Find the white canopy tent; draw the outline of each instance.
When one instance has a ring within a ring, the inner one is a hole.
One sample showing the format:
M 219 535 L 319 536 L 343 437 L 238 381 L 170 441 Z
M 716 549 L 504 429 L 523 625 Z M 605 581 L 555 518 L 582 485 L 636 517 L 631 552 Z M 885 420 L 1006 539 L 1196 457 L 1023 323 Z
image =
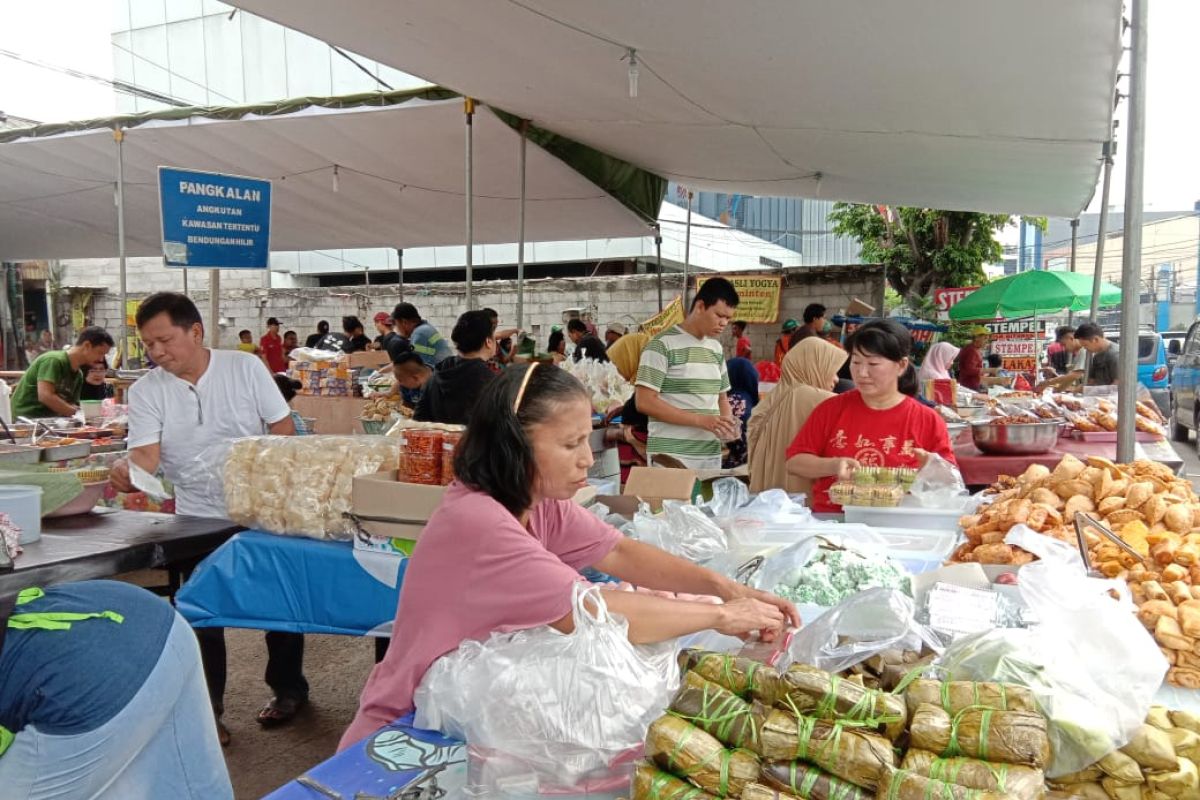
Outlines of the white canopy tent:
M 794 195 L 883 204 L 1073 217 L 1088 205 L 1097 181 L 1102 143 L 1109 139 L 1114 87 L 1121 51 L 1121 0 L 977 0 L 880 3 L 873 0 L 764 0 L 742 9 L 717 0 L 610 0 L 513 0 L 485 3 L 468 0 L 352 0 L 335 4 L 317 0 L 230 0 L 234 5 L 506 109 L 536 124 L 693 188 L 764 195 Z
M 48 126 L 0 135 L 0 260 L 115 256 L 118 251 L 116 217 L 112 198 L 118 165 L 112 127 L 123 126 L 125 227 L 126 253 L 131 256 L 161 256 L 157 169 L 161 165 L 266 178 L 273 180 L 272 250 L 443 245 L 464 243 L 465 170 L 462 98 L 413 98 L 393 105 L 340 108 L 305 105 L 290 113 L 247 113 L 230 120 L 204 114 L 202 108 L 175 120 L 168 114 L 98 121 L 74 126 Z M 662 194 L 654 198 L 648 215 L 639 214 L 549 151 L 528 145 L 526 239 L 532 241 L 646 235 Z M 474 242 L 500 243 L 516 241 L 520 202 L 518 158 L 520 134 L 486 108 L 477 110 L 474 125 Z

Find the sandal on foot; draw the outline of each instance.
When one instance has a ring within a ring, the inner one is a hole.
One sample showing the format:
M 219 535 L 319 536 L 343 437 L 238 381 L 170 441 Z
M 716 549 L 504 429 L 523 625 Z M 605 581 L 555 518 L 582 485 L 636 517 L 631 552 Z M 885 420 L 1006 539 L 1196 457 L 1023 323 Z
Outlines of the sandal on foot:
M 277 727 L 289 723 L 308 702 L 306 698 L 283 697 L 275 696 L 259 712 L 256 719 L 259 724 L 266 728 Z

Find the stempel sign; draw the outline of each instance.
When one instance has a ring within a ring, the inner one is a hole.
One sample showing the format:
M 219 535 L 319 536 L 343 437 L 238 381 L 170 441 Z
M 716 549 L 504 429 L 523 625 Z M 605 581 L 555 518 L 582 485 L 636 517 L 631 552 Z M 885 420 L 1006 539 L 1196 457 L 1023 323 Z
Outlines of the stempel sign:
M 159 190 L 163 253 L 167 267 L 200 268 L 267 269 L 270 247 L 271 182 L 261 179 L 164 167 L 159 167 Z
M 1016 372 L 1035 372 L 1038 367 L 1041 346 L 1044 342 L 1044 322 L 1039 320 L 1019 320 L 984 323 L 990 333 L 990 351 L 1002 357 L 1003 369 Z
M 949 310 L 979 288 L 978 286 L 966 287 L 940 288 L 935 290 L 933 297 L 937 314 L 940 319 L 949 319 Z

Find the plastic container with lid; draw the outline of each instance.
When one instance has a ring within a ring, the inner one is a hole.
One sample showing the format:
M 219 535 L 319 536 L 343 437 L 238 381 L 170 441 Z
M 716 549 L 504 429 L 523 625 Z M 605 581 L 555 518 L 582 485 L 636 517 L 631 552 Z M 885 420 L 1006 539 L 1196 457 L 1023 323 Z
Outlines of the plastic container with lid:
M 11 521 L 21 529 L 19 544 L 28 544 L 40 539 L 41 527 L 41 504 L 42 488 L 37 486 L 17 485 L 0 485 L 0 512 L 7 514 Z

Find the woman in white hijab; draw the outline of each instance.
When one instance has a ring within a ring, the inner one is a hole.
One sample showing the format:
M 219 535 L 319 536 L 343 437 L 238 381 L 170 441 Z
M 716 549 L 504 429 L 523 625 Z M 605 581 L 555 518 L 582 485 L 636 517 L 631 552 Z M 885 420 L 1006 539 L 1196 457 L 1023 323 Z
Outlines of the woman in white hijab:
M 925 381 L 938 379 L 947 380 L 952 379 L 949 370 L 961 349 L 947 342 L 938 342 L 931 347 L 920 367 L 917 375 L 919 383 L 923 386 Z
M 787 449 L 815 407 L 833 395 L 832 389 L 837 382 L 837 373 L 849 356 L 844 350 L 818 337 L 810 337 L 802 340 L 789 350 L 783 361 L 781 378 L 776 388 L 764 395 L 749 419 L 747 438 L 749 451 L 750 487 L 754 494 L 774 487 L 784 489 L 790 493 L 810 492 L 812 481 L 787 474 Z

